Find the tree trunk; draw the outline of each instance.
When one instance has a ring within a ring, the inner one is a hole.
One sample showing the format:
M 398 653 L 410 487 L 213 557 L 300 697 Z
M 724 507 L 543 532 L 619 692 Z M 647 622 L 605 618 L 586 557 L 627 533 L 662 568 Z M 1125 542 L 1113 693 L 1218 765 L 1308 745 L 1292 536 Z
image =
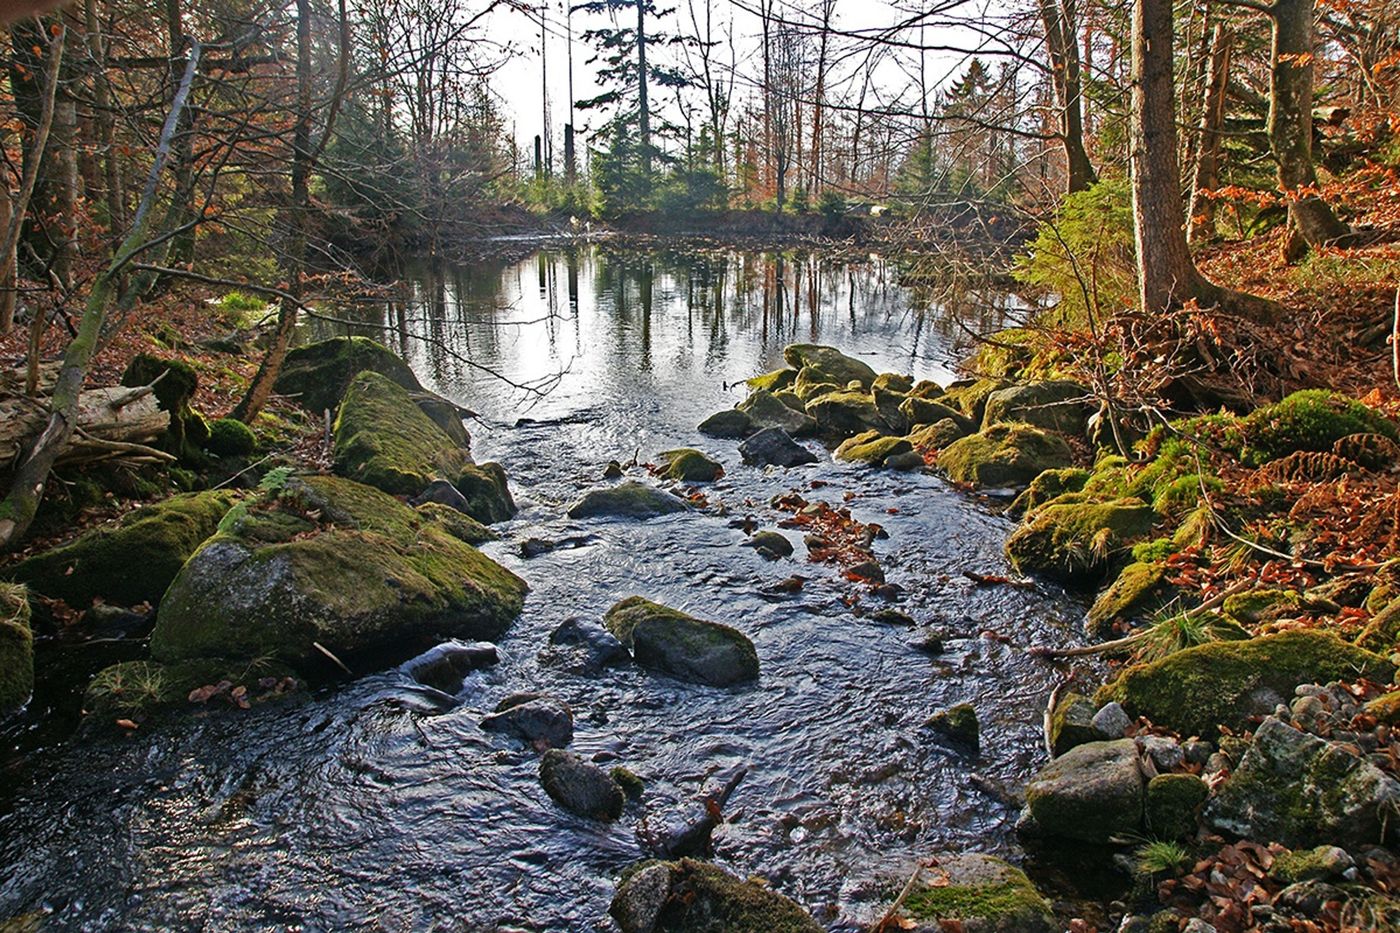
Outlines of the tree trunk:
M 638 65 L 638 80 L 641 162 L 643 176 L 649 180 L 651 175 L 651 134 L 648 93 L 648 68 L 646 54 L 645 11 L 648 0 L 636 0 L 637 10 L 637 32 L 636 41 Z
M 1214 237 L 1215 200 L 1201 193 L 1219 187 L 1220 155 L 1234 34 L 1222 23 L 1218 23 L 1214 30 L 1198 135 L 1198 145 L 1190 197 L 1188 242 Z
M 1291 262 L 1300 258 L 1308 249 L 1346 236 L 1350 231 L 1316 192 L 1317 181 L 1312 152 L 1313 62 L 1314 49 L 1313 0 L 1275 0 L 1272 6 L 1271 88 L 1268 127 L 1270 148 L 1277 163 L 1279 186 L 1288 202 L 1289 234 L 1284 253 Z
M 1050 56 L 1052 83 L 1057 103 L 1059 132 L 1065 152 L 1067 168 L 1067 192 L 1086 190 L 1097 181 L 1097 176 L 1086 150 L 1084 142 L 1082 80 L 1078 48 L 1075 0 L 1040 0 L 1040 12 L 1046 35 L 1046 45 Z
M 169 427 L 170 413 L 161 410 L 153 394 L 143 389 L 111 387 L 83 391 L 78 398 L 74 417 L 76 436 L 67 438 L 58 448 L 54 464 L 84 462 L 109 457 L 126 445 L 144 445 L 159 439 Z M 25 443 L 44 428 L 48 412 L 30 399 L 13 397 L 9 399 L 0 398 L 0 473 L 13 469 L 23 453 Z
M 194 108 L 186 108 L 183 112 L 174 142 L 172 170 L 175 177 L 175 189 L 168 225 L 173 229 L 189 224 L 194 216 Z M 179 58 L 185 39 L 180 0 L 166 0 L 166 14 L 170 61 L 170 76 L 172 87 L 177 87 L 183 63 Z M 193 262 L 196 242 L 196 230 L 192 226 L 173 236 L 167 247 L 164 265 L 174 268 L 186 268 Z

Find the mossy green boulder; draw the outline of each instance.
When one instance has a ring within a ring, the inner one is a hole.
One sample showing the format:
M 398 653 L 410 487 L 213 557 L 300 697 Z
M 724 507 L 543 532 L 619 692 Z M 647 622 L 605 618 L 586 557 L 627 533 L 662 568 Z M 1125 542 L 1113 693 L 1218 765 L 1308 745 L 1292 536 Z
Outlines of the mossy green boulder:
M 1043 575 L 1067 583 L 1088 582 L 1101 577 L 1115 555 L 1133 542 L 1149 534 L 1156 519 L 1154 511 L 1139 499 L 1120 499 L 1107 502 L 1067 502 L 1055 500 L 1031 513 L 1005 543 L 1006 554 L 1018 571 Z
M 423 388 L 407 364 L 383 345 L 364 337 L 335 337 L 291 350 L 286 357 L 275 384 L 275 391 L 284 396 L 291 396 L 301 405 L 318 415 L 325 410 L 335 410 L 356 375 L 366 371 L 378 373 L 408 391 L 417 392 Z
M 940 451 L 956 441 L 968 436 L 972 432 L 966 421 L 958 421 L 948 417 L 932 424 L 917 426 L 908 434 L 907 438 L 917 451 Z
M 1394 422 L 1359 401 L 1326 389 L 1309 389 L 1293 393 L 1277 403 L 1255 410 L 1238 424 L 1244 440 L 1242 459 L 1251 464 L 1262 464 L 1297 451 L 1331 452 L 1336 441 L 1353 434 L 1380 434 L 1392 440 L 1400 439 L 1400 432 Z
M 1054 933 L 1058 928 L 1050 904 L 1039 892 L 1022 870 L 996 857 L 978 853 L 941 857 L 935 869 L 925 869 L 905 899 L 901 913 L 906 917 L 922 924 L 919 929 L 956 929 L 969 933 Z
M 830 381 L 842 386 L 857 380 L 863 389 L 870 389 L 878 374 L 865 363 L 845 355 L 833 347 L 810 344 L 793 344 L 783 349 L 784 358 L 792 368 L 800 370 L 807 367 L 820 371 L 830 377 Z
M 886 434 L 891 428 L 881 416 L 870 393 L 863 391 L 841 390 L 826 393 L 816 397 L 807 403 L 806 412 L 815 422 L 820 433 L 828 437 L 844 439 L 869 430 L 876 430 Z
M 810 435 L 816 431 L 816 422 L 806 414 L 795 410 L 767 390 L 757 390 L 738 405 L 738 409 L 747 415 L 753 428 L 762 429 L 773 427 L 781 429 L 794 436 Z
M 1147 782 L 1145 802 L 1145 828 L 1151 836 L 1161 839 L 1180 839 L 1192 835 L 1196 830 L 1199 812 L 1209 795 L 1209 788 L 1199 776 L 1187 773 L 1170 773 L 1156 775 Z
M 909 425 L 930 425 L 950 418 L 962 428 L 965 434 L 971 434 L 975 429 L 976 425 L 960 411 L 940 401 L 911 396 L 903 399 L 898 409 Z
M 209 438 L 205 445 L 211 454 L 222 457 L 245 456 L 253 452 L 256 446 L 256 437 L 250 428 L 242 422 L 232 418 L 220 418 L 209 423 Z
M 1084 386 L 1068 381 L 1045 381 L 1012 386 L 996 390 L 987 396 L 983 417 L 983 427 L 1002 422 L 1023 422 L 1048 430 L 1077 435 L 1085 432 L 1090 412 L 1087 402 L 1088 391 Z
M 1400 600 L 1394 600 L 1379 611 L 1369 620 L 1356 639 L 1356 645 L 1366 650 L 1388 655 L 1400 642 Z
M 798 370 L 794 368 L 784 368 L 747 379 L 744 384 L 752 391 L 762 390 L 774 393 L 793 387 L 798 375 Z
M 662 474 L 667 478 L 689 483 L 712 482 L 725 474 L 722 465 L 698 450 L 690 448 L 682 448 L 663 452 L 657 456 L 664 466 Z
M 669 862 L 645 861 L 627 868 L 620 880 L 609 911 L 622 933 L 760 933 L 822 933 L 824 928 L 793 901 L 757 881 L 741 879 L 709 863 L 687 858 Z
M 983 423 L 988 398 L 993 392 L 1011 385 L 1006 380 L 992 377 L 975 380 L 964 380 L 950 384 L 939 399 L 945 404 L 954 405 L 976 424 Z
M 893 394 L 906 395 L 913 390 L 914 382 L 911 375 L 887 372 L 878 374 L 872 384 L 872 390 L 883 390 Z
M 1104 737 L 1093 725 L 1093 718 L 1098 708 L 1085 696 L 1068 691 L 1059 697 L 1051 712 L 1049 723 L 1049 736 L 1052 755 L 1058 757 L 1076 746 L 1100 740 Z
M 1089 634 L 1099 640 L 1107 640 L 1118 636 L 1135 621 L 1160 611 L 1181 597 L 1180 591 L 1166 580 L 1166 563 L 1136 561 L 1124 567 L 1110 585 L 1100 592 L 1088 612 L 1086 621 Z
M 325 651 L 351 664 L 396 663 L 448 637 L 493 640 L 501 637 L 522 608 L 526 583 L 419 512 L 371 487 L 336 477 L 293 478 L 275 504 L 246 513 L 204 544 L 185 564 L 162 600 L 151 642 L 152 658 L 163 663 L 211 657 L 234 659 L 275 658 L 307 674 L 326 669 Z
M 171 453 L 183 459 L 198 458 L 200 449 L 210 440 L 208 421 L 193 408 L 193 400 L 198 387 L 198 378 L 195 369 L 186 361 L 170 358 L 163 358 L 143 353 L 131 358 L 121 378 L 121 385 L 131 387 L 151 385 L 160 408 L 170 414 L 170 422 L 162 442 L 163 447 Z
M 1063 438 L 1024 424 L 1000 424 L 958 440 L 943 448 L 938 458 L 938 465 L 953 481 L 981 488 L 992 488 L 1024 486 L 1046 470 L 1072 466 L 1073 454 Z
M 834 450 L 836 459 L 851 462 L 862 463 L 872 466 L 880 466 L 890 457 L 913 452 L 913 447 L 907 439 L 900 437 L 883 436 L 877 431 L 871 430 L 847 439 Z
M 1366 678 L 1383 682 L 1394 676 L 1395 668 L 1386 658 L 1348 643 L 1331 634 L 1302 629 L 1240 641 L 1218 641 L 1182 650 L 1161 659 L 1125 668 L 1094 696 L 1100 705 L 1117 700 L 1132 716 L 1144 716 L 1155 724 L 1182 734 L 1214 739 L 1221 724 L 1235 731 L 1247 727 L 1251 718 L 1270 713 L 1277 704 L 1291 700 L 1296 685 Z
M 975 708 L 971 703 L 960 703 L 946 709 L 935 712 L 923 725 L 954 745 L 976 752 L 980 744 L 980 727 Z
M 395 495 L 414 496 L 435 479 L 454 480 L 469 462 L 468 454 L 454 442 L 418 408 L 404 388 L 376 372 L 366 371 L 353 377 L 341 403 L 334 430 L 334 468 L 338 474 Z
M 1100 844 L 1138 830 L 1142 822 L 1144 799 L 1144 780 L 1140 768 L 1138 750 L 1132 738 L 1079 744 L 1053 760 L 1034 776 L 1025 791 L 1027 805 L 1037 830 L 1047 835 Z
M 586 493 L 568 509 L 567 514 L 570 518 L 615 517 L 645 519 L 687 511 L 690 507 L 686 501 L 662 489 L 636 481 L 627 481 L 614 486 L 595 489 Z
M 32 695 L 34 683 L 33 640 L 30 625 L 30 611 L 25 586 L 16 584 L 0 583 L 0 718 L 7 716 L 26 704 Z
M 11 569 L 10 575 L 43 596 L 62 600 L 74 608 L 85 609 L 96 599 L 123 606 L 158 602 L 187 559 L 211 536 L 236 499 L 230 491 L 207 491 L 177 495 L 131 512 L 116 523 L 89 530 L 73 542 L 26 559 Z
M 237 703 L 239 697 L 250 704 L 286 696 L 298 686 L 294 672 L 284 664 L 266 659 L 231 661 L 215 658 L 202 658 L 165 664 L 147 660 L 122 662 L 103 669 L 90 682 L 83 695 L 82 707 L 85 714 L 100 717 L 146 718 L 162 711 Z M 202 688 L 209 688 L 207 698 L 190 695 Z
M 507 476 L 503 467 L 498 463 L 488 461 L 478 464 L 467 464 L 456 474 L 455 485 L 465 500 L 465 512 L 480 523 L 489 524 L 508 520 L 516 514 L 517 509 L 508 487 Z
M 1299 608 L 1301 596 L 1297 591 L 1272 588 L 1262 588 L 1234 594 L 1226 598 L 1221 607 L 1222 614 L 1235 623 L 1242 625 L 1257 625 L 1273 620 Z
M 1092 474 L 1088 471 L 1081 468 L 1070 467 L 1046 470 L 1034 478 L 1031 482 L 1013 501 L 1007 512 L 1014 515 L 1024 515 L 1056 498 L 1067 494 L 1081 492 Z
M 691 682 L 723 687 L 755 680 L 759 675 L 759 661 L 752 642 L 741 632 L 730 626 L 704 620 L 638 596 L 632 596 L 620 601 L 609 609 L 603 620 L 604 626 L 630 650 L 639 665 Z
M 468 515 L 454 508 L 435 502 L 426 502 L 415 506 L 416 510 L 428 521 L 435 523 L 448 533 L 464 542 L 475 546 L 498 539 L 499 535 L 487 526 Z

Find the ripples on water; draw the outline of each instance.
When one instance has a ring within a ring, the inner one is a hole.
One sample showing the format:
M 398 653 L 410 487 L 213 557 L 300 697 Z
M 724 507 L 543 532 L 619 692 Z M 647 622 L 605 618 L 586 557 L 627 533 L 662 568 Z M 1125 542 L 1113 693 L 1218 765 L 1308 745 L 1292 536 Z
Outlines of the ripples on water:
M 190 719 L 128 738 L 63 742 L 30 756 L 0 827 L 0 918 L 43 906 L 61 926 L 92 929 L 493 929 L 604 930 L 616 872 L 642 854 L 637 833 L 656 828 L 739 765 L 749 768 L 716 835 L 716 860 L 740 874 L 760 874 L 839 930 L 878 915 L 888 894 L 871 880 L 939 849 L 1014 850 L 1013 812 L 994 789 L 1016 786 L 1041 757 L 1040 716 L 1053 672 L 1017 651 L 1016 644 L 1073 639 L 1083 606 L 1055 592 L 973 587 L 960 572 L 1000 573 L 1007 523 L 931 476 L 870 473 L 828 461 L 784 475 L 742 466 L 732 442 L 703 439 L 692 426 L 743 395 L 724 385 L 781 364 L 781 346 L 799 339 L 834 343 L 883 369 L 948 381 L 959 329 L 947 314 L 915 312 L 922 299 L 886 263 L 718 253 L 709 256 L 605 255 L 592 251 L 544 254 L 521 263 L 420 278 L 371 332 L 401 349 L 426 383 L 481 413 L 473 428 L 476 456 L 505 463 L 521 512 L 485 550 L 531 583 L 524 613 L 500 646 L 502 664 L 469 677 L 454 708 L 442 711 L 393 670 L 291 703 Z M 758 686 L 730 691 L 688 686 L 627 667 L 585 677 L 542 659 L 550 631 L 571 615 L 597 619 L 615 601 L 634 592 L 740 628 L 754 639 L 764 670 Z M 910 646 L 910 632 L 856 618 L 842 600 L 854 591 L 828 566 L 762 561 L 728 519 L 748 512 L 773 527 L 769 498 L 815 478 L 831 483 L 809 497 L 849 501 L 856 517 L 889 529 L 875 548 L 890 580 L 906 589 L 903 611 L 952 633 L 946 654 L 933 659 Z M 570 816 L 553 805 L 537 783 L 537 756 L 477 726 L 503 696 L 526 689 L 566 699 L 577 715 L 574 751 L 625 765 L 647 781 L 644 802 L 611 827 Z M 729 472 L 709 493 L 732 510 L 637 522 L 568 521 L 564 506 L 599 477 L 603 463 L 684 444 L 707 449 Z M 936 743 L 919 726 L 936 708 L 972 700 L 982 717 L 983 750 L 972 760 Z M 584 533 L 590 543 L 523 561 L 517 547 L 526 536 L 556 539 Z M 465 356 L 519 384 L 553 384 L 542 401 L 461 363 Z M 795 572 L 812 580 L 801 594 L 777 599 L 763 589 Z M 985 630 L 1006 634 L 1011 644 L 978 636 Z

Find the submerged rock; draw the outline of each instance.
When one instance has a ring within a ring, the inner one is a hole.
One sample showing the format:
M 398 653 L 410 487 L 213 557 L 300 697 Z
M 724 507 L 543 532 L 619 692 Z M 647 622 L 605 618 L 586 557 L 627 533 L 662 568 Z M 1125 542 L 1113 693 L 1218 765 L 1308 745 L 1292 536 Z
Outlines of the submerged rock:
M 603 624 L 630 650 L 639 665 L 688 681 L 713 686 L 729 686 L 754 680 L 759 676 L 759 662 L 752 642 L 735 628 L 697 618 L 638 596 L 632 596 L 617 603 L 609 609 Z
M 325 410 L 335 410 L 355 376 L 364 371 L 376 372 L 409 392 L 422 392 L 422 387 L 408 365 L 383 345 L 364 337 L 335 337 L 289 351 L 275 383 L 275 391 L 279 394 L 292 397 L 301 405 L 318 415 Z
M 480 725 L 483 730 L 511 735 L 529 744 L 541 744 L 560 749 L 572 742 L 574 719 L 572 710 L 567 704 L 553 698 L 529 695 L 519 695 L 505 699 L 494 712 L 482 718 Z
M 700 451 L 690 448 L 682 448 L 663 452 L 658 457 L 666 465 L 663 474 L 667 478 L 690 483 L 714 481 L 724 475 L 723 466 Z
M 714 413 L 699 424 L 698 429 L 704 435 L 719 438 L 744 438 L 755 430 L 752 420 L 746 412 L 734 408 Z
M 628 481 L 615 486 L 591 490 L 567 510 L 569 518 L 622 517 L 645 519 L 685 511 L 690 507 L 685 501 L 661 489 L 636 481 Z
M 548 795 L 562 808 L 581 817 L 610 822 L 620 817 L 625 806 L 624 791 L 606 770 L 570 752 L 552 748 L 543 753 L 539 771 L 541 783 Z
M 609 911 L 623 933 L 709 933 L 749 931 L 767 933 L 821 933 L 823 928 L 793 901 L 753 880 L 744 881 L 709 863 L 686 858 L 670 862 L 642 862 L 623 873 Z
M 758 531 L 743 545 L 755 549 L 762 556 L 770 560 L 791 556 L 794 551 L 794 547 L 787 537 L 778 532 L 772 531 Z
M 925 869 L 905 900 L 901 914 L 920 924 L 913 930 L 929 932 L 956 929 L 969 933 L 1054 933 L 1058 928 L 1049 903 L 1036 889 L 1024 872 L 1001 859 L 977 852 L 939 858 L 935 869 Z
M 809 344 L 794 344 L 784 348 L 783 355 L 788 364 L 798 370 L 809 367 L 828 376 L 830 381 L 843 386 L 853 381 L 858 381 L 863 389 L 869 390 L 878 376 L 875 371 L 865 363 L 848 356 L 829 346 Z
M 208 491 L 177 495 L 127 514 L 119 522 L 90 530 L 71 543 L 28 558 L 12 568 L 9 575 L 39 594 L 64 601 L 74 608 L 87 608 L 96 599 L 122 606 L 159 602 L 183 565 L 205 540 L 215 533 L 219 523 L 237 498 L 230 491 Z
M 979 724 L 975 709 L 970 703 L 961 703 L 947 709 L 936 712 L 923 724 L 954 745 L 975 753 L 979 750 Z
M 491 640 L 501 636 L 521 610 L 526 586 L 522 580 L 403 503 L 375 489 L 340 478 L 316 476 L 291 480 L 287 496 L 320 521 L 317 525 L 281 506 L 249 512 L 205 543 L 183 567 L 162 601 L 151 640 L 152 657 L 164 663 L 199 658 L 275 658 L 306 672 L 327 669 L 326 651 L 343 661 L 401 660 L 449 636 Z
M 793 435 L 809 435 L 816 431 L 816 422 L 806 414 L 793 409 L 770 392 L 761 390 L 755 392 L 738 405 L 738 409 L 748 416 L 752 427 L 761 430 L 771 428 L 779 428 Z
M 953 481 L 984 488 L 991 487 L 1024 486 L 1045 470 L 1072 466 L 1071 450 L 1062 438 L 1025 424 L 999 424 L 954 442 L 942 449 L 937 463 Z
M 740 444 L 739 451 L 744 462 L 750 465 L 791 467 L 818 462 L 817 456 L 794 440 L 783 430 L 776 428 L 770 428 L 758 432 Z
M 453 640 L 436 646 L 404 663 L 401 668 L 405 675 L 419 683 L 449 694 L 455 694 L 460 691 L 467 675 L 476 670 L 497 664 L 499 659 L 495 645 L 488 642 L 469 643 Z
M 33 639 L 30 627 L 30 611 L 25 586 L 0 583 L 0 720 L 26 704 L 32 695 L 34 682 L 33 653 Z
M 1250 838 L 1269 839 L 1293 848 L 1326 843 L 1359 847 L 1394 840 L 1393 814 L 1400 808 L 1400 782 L 1347 746 L 1300 731 L 1271 715 L 1256 730 L 1253 741 L 1238 767 L 1218 789 L 1207 810 L 1208 821 L 1218 829 Z
M 1022 573 L 1035 573 L 1068 583 L 1089 582 L 1102 576 L 1112 556 L 1126 546 L 1150 533 L 1157 517 L 1152 508 L 1135 497 L 1106 502 L 1052 502 L 1029 515 L 1007 540 L 1004 549 L 1013 566 Z
M 579 667 L 586 671 L 595 671 L 609 665 L 623 663 L 631 659 L 626 647 L 611 633 L 598 623 L 573 617 L 560 624 L 550 635 L 550 645 L 572 650 L 578 655 Z
M 1095 695 L 1098 702 L 1120 701 L 1129 713 L 1185 735 L 1215 738 L 1218 724 L 1237 730 L 1248 726 L 1250 718 L 1265 715 L 1290 698 L 1298 684 L 1362 678 L 1384 681 L 1392 677 L 1396 669 L 1389 661 L 1325 633 L 1300 629 L 1241 641 L 1218 641 L 1179 651 L 1157 661 L 1129 666 Z
M 433 480 L 454 478 L 470 462 L 466 451 L 451 440 L 434 422 L 421 412 L 401 386 L 375 372 L 363 372 L 353 378 L 341 403 L 334 434 L 334 466 L 337 473 L 392 494 L 414 496 L 423 491 Z
M 1045 834 L 1094 843 L 1106 843 L 1111 837 L 1137 831 L 1142 821 L 1144 800 L 1144 780 L 1138 761 L 1138 748 L 1130 738 L 1112 741 L 1092 742 L 1076 746 L 1051 762 L 1034 777 L 1026 788 L 1027 806 L 1037 829 Z

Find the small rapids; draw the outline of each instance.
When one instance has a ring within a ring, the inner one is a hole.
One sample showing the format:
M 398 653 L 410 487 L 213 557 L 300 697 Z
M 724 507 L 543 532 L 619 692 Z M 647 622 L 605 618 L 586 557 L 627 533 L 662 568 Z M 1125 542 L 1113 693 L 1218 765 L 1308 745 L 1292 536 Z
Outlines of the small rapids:
M 584 250 L 543 253 L 524 262 L 427 274 L 364 330 L 403 351 L 425 383 L 480 413 L 472 428 L 476 458 L 505 464 L 520 512 L 484 550 L 531 584 L 523 615 L 499 645 L 500 664 L 472 673 L 450 701 L 392 669 L 282 704 L 189 717 L 125 736 L 86 733 L 36 749 L 8 774 L 0 808 L 0 919 L 43 909 L 55 927 L 78 929 L 606 930 L 615 879 L 671 815 L 687 812 L 702 790 L 747 767 L 714 838 L 716 862 L 740 875 L 759 874 L 835 930 L 859 929 L 889 903 L 889 879 L 921 856 L 947 849 L 1016 853 L 1012 795 L 1042 758 L 1041 713 L 1057 673 L 1018 647 L 1077 639 L 1083 603 L 1050 587 L 977 586 L 962 573 L 1002 574 L 1008 521 L 931 475 L 872 472 L 833 462 L 769 474 L 740 463 L 735 442 L 704 439 L 693 425 L 743 396 L 735 381 L 781 365 L 781 347 L 793 341 L 829 342 L 885 370 L 948 382 L 961 331 L 950 309 L 899 283 L 900 269 L 879 260 L 745 254 L 613 254 Z M 763 670 L 757 686 L 725 690 L 686 685 L 627 666 L 586 674 L 559 664 L 548 635 L 571 616 L 597 620 L 614 601 L 635 593 L 743 629 L 755 642 Z M 751 514 L 766 529 L 782 518 L 768 500 L 791 490 L 839 505 L 889 531 L 874 547 L 888 579 L 905 590 L 899 609 L 945 634 L 946 652 L 932 657 L 916 648 L 917 632 L 856 617 L 847 600 L 883 606 L 828 565 L 808 563 L 797 532 L 794 558 L 769 563 L 748 547 L 734 520 Z M 574 752 L 631 769 L 647 783 L 642 801 L 612 826 L 577 818 L 555 807 L 537 782 L 538 754 L 478 725 L 504 696 L 526 690 L 567 701 L 576 713 Z M 647 459 L 674 446 L 697 446 L 723 462 L 727 475 L 706 489 L 711 509 L 648 521 L 566 519 L 566 506 L 600 479 L 607 460 Z M 921 725 L 935 709 L 972 701 L 981 717 L 982 747 L 976 756 L 942 745 Z M 565 544 L 525 559 L 520 544 L 531 537 Z M 774 593 L 772 585 L 796 573 L 809 580 L 798 594 Z M 539 400 L 493 376 L 553 389 Z M 1002 296 L 979 296 L 994 305 L 980 328 L 1008 306 Z

